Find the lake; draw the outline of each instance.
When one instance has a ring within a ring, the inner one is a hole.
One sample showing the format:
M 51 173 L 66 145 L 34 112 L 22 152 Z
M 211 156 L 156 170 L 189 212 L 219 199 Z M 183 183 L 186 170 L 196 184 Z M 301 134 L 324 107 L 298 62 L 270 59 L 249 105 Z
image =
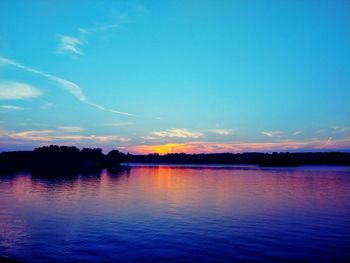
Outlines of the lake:
M 344 262 L 350 259 L 350 167 L 319 167 L 315 166 L 292 168 L 261 168 L 253 166 L 212 166 L 134 165 L 117 173 L 110 173 L 105 170 L 98 174 L 71 175 L 55 179 L 48 174 L 44 175 L 21 174 L 0 176 L 0 255 L 27 262 L 141 262 L 230 262 L 234 261 L 265 262 L 303 261 L 310 262 Z

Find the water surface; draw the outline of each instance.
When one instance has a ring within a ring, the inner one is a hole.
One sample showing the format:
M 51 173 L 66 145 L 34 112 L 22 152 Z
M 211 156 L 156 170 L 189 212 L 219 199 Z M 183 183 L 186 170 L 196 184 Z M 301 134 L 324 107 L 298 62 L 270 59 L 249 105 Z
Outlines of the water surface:
M 115 174 L 104 171 L 99 174 L 64 176 L 59 179 L 41 175 L 23 174 L 0 176 L 0 255 L 29 262 L 65 262 L 156 261 L 207 262 L 250 261 L 265 262 L 298 261 L 347 261 L 350 257 L 350 167 L 321 167 L 275 168 L 208 166 L 149 166 L 139 165 Z

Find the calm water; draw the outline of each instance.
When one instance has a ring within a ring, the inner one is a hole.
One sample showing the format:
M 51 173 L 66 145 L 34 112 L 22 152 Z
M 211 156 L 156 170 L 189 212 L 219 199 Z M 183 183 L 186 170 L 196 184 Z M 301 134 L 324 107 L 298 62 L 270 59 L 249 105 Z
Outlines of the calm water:
M 106 173 L 74 176 L 55 179 L 27 174 L 20 174 L 13 176 L 0 176 L 0 255 L 31 262 L 56 262 L 163 261 L 200 262 L 254 261 L 264 262 L 309 261 L 345 261 L 350 259 L 350 167 L 314 167 L 263 169 L 252 167 L 222 167 L 137 166 L 118 174 Z

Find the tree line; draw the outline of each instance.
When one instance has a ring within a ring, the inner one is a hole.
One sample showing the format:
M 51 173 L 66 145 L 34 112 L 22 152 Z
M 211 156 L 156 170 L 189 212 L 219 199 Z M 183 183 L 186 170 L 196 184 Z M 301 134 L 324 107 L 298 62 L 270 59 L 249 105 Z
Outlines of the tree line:
M 292 153 L 287 152 L 261 153 L 256 152 L 242 153 L 205 153 L 195 154 L 177 153 L 162 155 L 157 154 L 137 155 L 127 153 L 127 154 L 114 150 L 104 154 L 100 148 L 87 148 L 79 149 L 74 146 L 63 146 L 52 145 L 36 148 L 32 151 L 22 151 L 4 152 L 0 153 L 0 172 L 21 172 L 44 171 L 98 171 L 104 168 L 112 170 L 119 168 L 120 163 L 150 163 L 173 164 L 250 164 L 264 166 L 289 166 L 312 165 L 350 165 L 350 153 L 344 152 L 314 152 Z
M 68 171 L 72 172 L 87 171 L 99 171 L 104 168 L 107 168 L 111 170 L 118 169 L 119 165 L 124 154 L 119 152 L 118 150 L 112 150 L 107 154 L 103 154 L 102 149 L 98 148 L 83 148 L 81 150 L 74 146 L 63 146 L 52 145 L 36 148 L 32 151 L 17 151 L 0 153 L 0 172 L 33 172 L 48 171 L 55 172 Z

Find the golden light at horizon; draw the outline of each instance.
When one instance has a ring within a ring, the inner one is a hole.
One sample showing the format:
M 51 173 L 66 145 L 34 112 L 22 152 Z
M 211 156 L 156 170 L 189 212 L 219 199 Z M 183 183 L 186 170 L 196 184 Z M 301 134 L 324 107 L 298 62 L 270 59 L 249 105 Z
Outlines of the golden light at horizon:
M 169 143 L 153 145 L 139 145 L 131 148 L 130 151 L 142 154 L 157 153 L 161 155 L 171 153 L 208 153 L 239 152 L 251 152 L 258 151 L 262 152 L 277 151 L 294 151 L 306 149 L 311 150 L 319 150 L 327 146 L 328 149 L 340 149 L 349 147 L 350 143 L 350 137 L 349 139 L 337 140 L 321 140 L 299 141 L 281 140 L 273 142 L 266 142 L 244 143 L 241 142 L 237 143 L 208 142 L 200 141 L 180 143 Z

